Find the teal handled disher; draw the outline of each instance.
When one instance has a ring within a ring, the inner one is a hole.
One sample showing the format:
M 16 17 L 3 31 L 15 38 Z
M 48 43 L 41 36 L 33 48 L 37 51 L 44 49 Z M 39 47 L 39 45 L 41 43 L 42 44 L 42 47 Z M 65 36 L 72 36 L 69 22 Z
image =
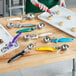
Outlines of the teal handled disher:
M 16 32 L 17 33 L 26 32 L 30 32 L 36 30 L 36 27 L 32 27 L 32 28 L 23 29 Z
M 75 40 L 71 38 L 70 38 L 62 38 L 57 41 L 59 42 L 70 42 Z
M 59 43 L 58 42 L 59 39 L 54 39 L 56 40 L 51 40 L 51 42 L 55 43 Z
M 62 38 L 60 39 L 52 40 L 51 42 L 57 43 L 60 42 L 70 42 L 75 40 L 71 38 Z

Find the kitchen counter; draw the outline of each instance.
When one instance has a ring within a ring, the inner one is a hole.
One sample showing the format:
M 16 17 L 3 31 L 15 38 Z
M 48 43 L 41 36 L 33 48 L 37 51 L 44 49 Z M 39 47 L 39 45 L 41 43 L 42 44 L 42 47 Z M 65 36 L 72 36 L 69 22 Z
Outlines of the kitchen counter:
M 3 73 L 11 71 L 18 70 L 20 69 L 33 67 L 42 65 L 46 64 L 53 63 L 66 60 L 76 58 L 76 40 L 72 42 L 67 42 L 66 45 L 67 43 L 70 47 L 67 51 L 61 52 L 57 54 L 56 52 L 47 52 L 35 51 L 35 49 L 37 47 L 46 46 L 55 47 L 59 46 L 63 44 L 66 44 L 64 43 L 57 43 L 59 44 L 51 43 L 44 43 L 42 40 L 42 38 L 40 38 L 36 40 L 36 39 L 28 41 L 24 41 L 23 36 L 23 35 L 30 34 L 34 34 L 49 33 L 47 32 L 53 33 L 56 38 L 61 38 L 65 37 L 69 38 L 73 38 L 73 37 L 59 30 L 48 24 L 47 23 L 40 20 L 36 18 L 37 19 L 30 20 L 18 21 L 14 21 L 12 22 L 14 23 L 28 24 L 32 24 L 32 23 L 36 24 L 41 23 L 45 23 L 46 25 L 44 29 L 38 30 L 31 32 L 23 33 L 21 37 L 20 37 L 18 41 L 20 45 L 20 47 L 18 49 L 14 50 L 13 51 L 6 54 L 2 56 L 0 56 L 0 73 Z M 33 43 L 35 46 L 35 48 L 31 50 L 30 53 L 28 53 L 22 57 L 13 62 L 8 64 L 7 61 L 12 57 L 26 48 L 29 43 Z M 0 18 L 0 24 L 2 24 L 8 31 L 13 37 L 17 35 L 16 32 L 17 30 L 22 29 L 24 28 L 16 28 L 8 29 L 6 26 L 7 23 L 12 21 L 6 21 L 6 19 L 11 18 L 13 17 L 6 17 L 4 18 Z M 72 8 L 70 9 L 76 12 L 76 8 Z M 15 16 L 18 17 L 22 17 L 20 16 Z M 37 13 L 36 15 L 38 15 Z M 50 37 L 52 37 L 51 35 Z

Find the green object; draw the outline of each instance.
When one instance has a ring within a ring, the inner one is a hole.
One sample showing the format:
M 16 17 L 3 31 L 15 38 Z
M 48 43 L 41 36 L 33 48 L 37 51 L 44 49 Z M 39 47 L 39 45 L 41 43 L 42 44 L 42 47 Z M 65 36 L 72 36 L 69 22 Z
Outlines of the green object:
M 44 11 L 40 10 L 41 9 L 31 3 L 30 0 L 26 0 L 25 5 L 26 5 L 26 9 L 25 10 L 26 14 L 32 12 L 33 13 L 37 13 L 42 12 Z M 59 5 L 59 0 L 38 0 L 39 2 L 45 5 L 50 9 L 52 7 L 56 5 Z
M 29 28 L 20 30 L 15 33 L 27 32 L 30 32 L 36 30 L 36 28 L 34 26 L 33 28 Z

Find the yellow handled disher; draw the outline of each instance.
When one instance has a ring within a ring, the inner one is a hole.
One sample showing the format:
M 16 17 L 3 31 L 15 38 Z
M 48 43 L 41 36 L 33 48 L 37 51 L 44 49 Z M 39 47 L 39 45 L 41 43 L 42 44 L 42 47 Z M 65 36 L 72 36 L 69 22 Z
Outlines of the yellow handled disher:
M 59 47 L 42 47 L 36 48 L 36 51 L 45 51 L 56 52 L 60 50 L 61 51 L 67 50 L 69 47 L 69 45 L 65 44 Z
M 37 51 L 47 51 L 56 52 L 58 50 L 56 48 L 50 47 L 39 47 L 41 48 L 36 48 Z

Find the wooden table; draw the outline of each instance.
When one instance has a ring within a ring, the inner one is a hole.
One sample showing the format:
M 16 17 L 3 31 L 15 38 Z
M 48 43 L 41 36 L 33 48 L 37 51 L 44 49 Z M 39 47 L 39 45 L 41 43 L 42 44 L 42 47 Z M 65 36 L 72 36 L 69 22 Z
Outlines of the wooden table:
M 44 46 L 49 46 L 56 47 L 61 45 L 65 43 L 57 43 L 59 44 L 51 43 L 47 43 L 47 44 L 42 41 L 42 38 L 40 38 L 36 40 L 36 39 L 28 41 L 25 42 L 23 38 L 22 39 L 23 35 L 28 34 L 33 34 L 31 33 L 38 34 L 45 33 L 46 31 L 46 33 L 50 32 L 54 34 L 54 35 L 49 37 L 53 37 L 53 36 L 59 38 L 67 37 L 68 38 L 73 38 L 73 37 L 57 29 L 52 26 L 51 26 L 48 24 L 36 18 L 36 19 L 31 20 L 19 21 L 13 21 L 13 23 L 18 23 L 25 24 L 23 23 L 29 24 L 33 24 L 31 23 L 37 24 L 41 22 L 45 23 L 46 25 L 44 29 L 39 30 L 27 33 L 23 33 L 21 37 L 20 37 L 18 41 L 20 45 L 20 47 L 18 49 L 14 50 L 11 52 L 5 55 L 0 57 L 0 73 L 8 72 L 11 71 L 18 70 L 20 69 L 33 67 L 43 65 L 45 64 L 57 62 L 66 60 L 76 58 L 76 40 L 72 42 L 68 42 L 65 44 L 69 44 L 70 47 L 67 51 L 58 53 L 58 54 L 55 52 L 45 52 L 35 51 L 36 46 L 37 47 Z M 20 52 L 24 49 L 26 48 L 26 47 L 29 43 L 33 43 L 35 46 L 35 48 L 25 55 L 19 59 L 18 59 L 15 61 L 9 64 L 7 62 L 11 57 Z M 3 25 L 9 32 L 13 37 L 16 36 L 16 31 L 20 29 L 24 29 L 22 28 L 15 28 L 9 29 L 6 27 L 6 23 L 8 23 L 8 21 L 7 21 L 5 20 L 11 17 L 6 17 L 8 18 L 1 18 L 0 20 L 0 24 L 4 24 Z M 76 11 L 76 8 L 72 8 L 71 10 Z M 9 21 L 9 23 L 10 22 L 12 21 Z

